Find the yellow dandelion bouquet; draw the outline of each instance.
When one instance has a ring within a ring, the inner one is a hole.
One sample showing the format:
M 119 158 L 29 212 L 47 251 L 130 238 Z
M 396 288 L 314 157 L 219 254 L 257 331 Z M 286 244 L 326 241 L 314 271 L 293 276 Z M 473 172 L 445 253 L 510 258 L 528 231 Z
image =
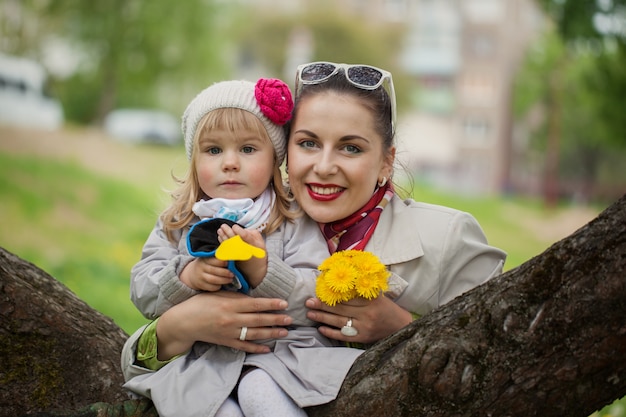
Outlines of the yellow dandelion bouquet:
M 330 307 L 359 296 L 369 300 L 377 298 L 381 292 L 387 290 L 388 286 L 387 280 L 390 274 L 385 267 L 374 254 L 365 251 L 355 250 L 346 250 L 335 252 L 317 267 L 321 272 L 316 282 L 316 297 Z

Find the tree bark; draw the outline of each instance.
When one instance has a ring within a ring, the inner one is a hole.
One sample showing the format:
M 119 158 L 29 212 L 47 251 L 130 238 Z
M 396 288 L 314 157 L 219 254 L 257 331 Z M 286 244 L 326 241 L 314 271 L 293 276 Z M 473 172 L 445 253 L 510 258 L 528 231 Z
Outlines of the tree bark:
M 129 398 L 120 388 L 123 381 L 120 369 L 120 353 L 127 336 L 113 321 L 91 308 L 77 297 L 65 286 L 37 267 L 0 248 L 0 387 L 0 416 L 13 417 L 45 410 L 71 410 L 97 402 L 121 402 Z
M 307 410 L 310 416 L 494 416 L 555 416 L 584 417 L 626 394 L 626 202 L 624 196 L 587 225 L 522 265 L 459 297 L 370 348 L 356 361 L 335 401 Z M 120 350 L 127 336 L 109 319 L 94 311 L 46 273 L 0 248 L 0 417 L 39 412 L 38 416 L 156 416 L 147 401 L 129 401 L 121 388 L 122 378 L 119 368 Z
M 335 401 L 310 411 L 309 416 L 352 416 L 356 415 L 445 417 L 458 416 L 554 416 L 585 417 L 626 394 L 626 195 L 593 221 L 524 264 L 470 291 L 372 347 L 355 362 Z

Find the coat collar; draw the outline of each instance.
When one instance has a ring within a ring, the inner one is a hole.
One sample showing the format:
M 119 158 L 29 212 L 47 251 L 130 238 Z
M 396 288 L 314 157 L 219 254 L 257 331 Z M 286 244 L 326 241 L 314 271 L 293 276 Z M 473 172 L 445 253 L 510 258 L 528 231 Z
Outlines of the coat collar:
M 384 209 L 382 213 L 375 231 L 364 250 L 375 253 L 383 264 L 388 265 L 405 262 L 409 261 L 424 255 L 422 244 L 416 225 L 415 217 L 417 214 L 415 210 L 411 210 L 397 195 L 394 195 L 389 205 Z

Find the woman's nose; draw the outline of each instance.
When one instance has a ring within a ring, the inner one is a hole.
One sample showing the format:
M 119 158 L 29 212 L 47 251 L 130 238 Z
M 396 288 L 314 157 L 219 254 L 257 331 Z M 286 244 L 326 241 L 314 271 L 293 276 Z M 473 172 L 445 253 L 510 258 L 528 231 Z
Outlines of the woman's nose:
M 323 152 L 318 155 L 319 159 L 315 162 L 314 167 L 314 172 L 318 175 L 323 176 L 334 175 L 337 171 L 337 165 L 334 157 L 331 152 Z

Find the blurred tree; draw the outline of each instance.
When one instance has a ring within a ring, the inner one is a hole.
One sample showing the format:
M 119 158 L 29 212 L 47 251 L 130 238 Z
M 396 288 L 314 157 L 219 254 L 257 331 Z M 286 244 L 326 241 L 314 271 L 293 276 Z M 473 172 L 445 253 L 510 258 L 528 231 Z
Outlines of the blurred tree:
M 611 54 L 597 55 L 591 51 L 578 55 L 575 62 L 569 69 L 568 80 L 563 108 L 563 141 L 561 149 L 562 161 L 560 172 L 570 195 L 574 193 L 586 199 L 595 196 L 607 200 L 623 192 L 626 181 L 626 168 L 624 164 L 626 157 L 626 120 L 624 116 L 624 97 L 626 97 L 626 77 L 623 69 L 626 61 Z
M 51 0 L 47 2 L 24 2 L 23 11 L 46 21 L 46 32 L 39 35 L 41 39 L 53 35 L 64 40 L 80 57 L 80 64 L 71 77 L 57 86 L 68 118 L 83 123 L 100 122 L 109 111 L 116 107 L 162 107 L 179 113 L 181 107 L 198 88 L 221 77 L 226 73 L 227 65 L 220 57 L 221 47 L 220 43 L 221 15 L 228 8 L 220 8 L 210 0 L 192 0 L 174 4 L 166 0 L 153 0 L 149 2 L 138 0 L 112 0 L 104 2 L 86 2 L 78 0 Z M 193 92 L 181 97 L 187 89 Z
M 262 10 L 250 8 L 240 15 L 235 36 L 244 60 L 258 62 L 271 73 L 284 79 L 292 85 L 295 75 L 295 67 L 289 69 L 289 64 L 299 64 L 318 60 L 344 63 L 365 63 L 386 69 L 393 73 L 396 91 L 403 91 L 409 82 L 408 77 L 404 75 L 396 59 L 403 43 L 405 28 L 397 23 L 373 23 L 360 18 L 337 11 L 336 5 L 325 2 L 311 2 L 310 8 L 298 14 L 284 14 L 268 13 L 264 15 Z M 289 55 L 290 43 L 297 34 L 304 34 L 310 37 L 310 44 L 300 46 L 304 48 L 311 47 L 310 51 L 298 51 L 304 58 L 294 62 Z M 403 107 L 409 99 L 408 94 L 398 94 L 399 108 Z
M 0 3 L 0 51 L 12 55 L 37 57 L 34 52 L 41 41 L 41 34 L 45 32 L 48 28 L 47 24 L 48 20 L 43 17 L 46 6 L 44 2 L 35 0 L 2 0 Z
M 559 34 L 566 41 L 585 39 L 601 39 L 607 36 L 616 37 L 623 43 L 626 39 L 626 29 L 623 25 L 626 11 L 626 0 L 538 0 L 538 2 L 556 23 Z
M 623 69 L 626 64 L 626 0 L 539 0 L 555 24 L 553 32 L 541 40 L 542 46 L 531 51 L 516 90 L 517 115 L 526 114 L 532 103 L 543 103 L 545 117 L 544 124 L 534 131 L 537 142 L 543 143 L 545 155 L 544 199 L 549 206 L 555 205 L 560 196 L 577 194 L 585 199 L 596 197 L 615 198 L 622 191 L 616 178 L 623 178 L 624 171 L 616 155 L 626 156 L 626 120 L 623 116 L 623 98 L 626 94 L 626 73 Z M 548 74 L 538 78 L 537 74 Z

